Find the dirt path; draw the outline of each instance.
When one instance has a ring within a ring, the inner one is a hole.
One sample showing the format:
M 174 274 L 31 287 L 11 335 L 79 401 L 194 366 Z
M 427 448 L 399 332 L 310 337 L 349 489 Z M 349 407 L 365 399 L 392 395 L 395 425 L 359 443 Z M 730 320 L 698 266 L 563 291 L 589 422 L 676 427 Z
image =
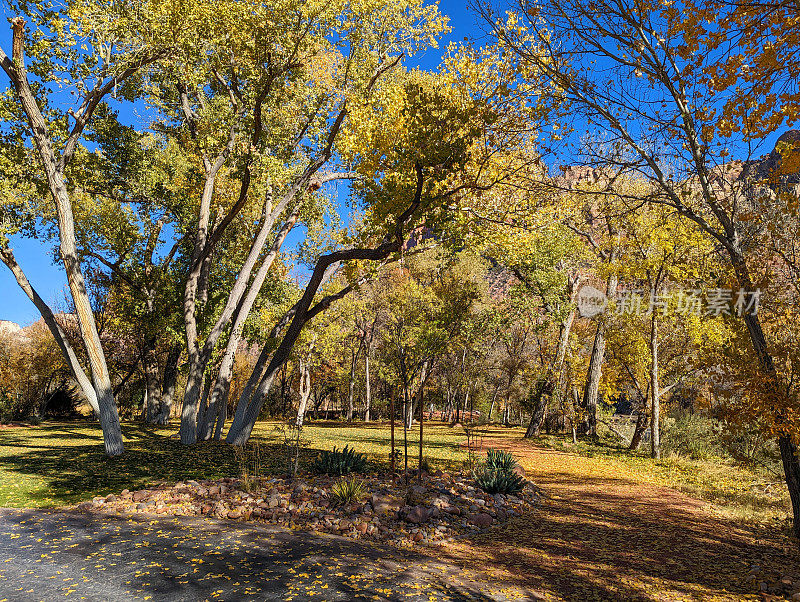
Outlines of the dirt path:
M 527 472 L 529 478 L 552 495 L 540 510 L 449 551 L 452 556 L 468 555 L 472 567 L 480 566 L 496 580 L 523 587 L 544 599 L 579 600 L 759 600 L 759 581 L 766 575 L 796 574 L 800 579 L 800 557 L 785 538 L 776 536 L 765 539 L 760 532 L 717 518 L 705 509 L 704 503 L 670 489 L 639 483 L 632 474 L 621 474 L 619 468 L 601 458 L 588 458 L 557 451 L 537 448 L 518 440 L 493 440 L 489 446 L 513 451 Z M 756 580 L 749 572 L 755 564 L 764 571 Z

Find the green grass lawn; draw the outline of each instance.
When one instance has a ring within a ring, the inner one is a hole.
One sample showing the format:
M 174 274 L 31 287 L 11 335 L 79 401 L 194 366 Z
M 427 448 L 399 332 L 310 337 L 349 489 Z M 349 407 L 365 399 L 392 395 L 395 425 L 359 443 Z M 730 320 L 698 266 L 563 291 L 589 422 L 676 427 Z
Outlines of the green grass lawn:
M 102 436 L 98 425 L 79 422 L 47 422 L 38 427 L 0 428 L 0 507 L 44 507 L 70 504 L 98 495 L 116 493 L 125 488 L 134 490 L 158 481 L 172 482 L 189 479 L 220 478 L 239 474 L 240 466 L 232 447 L 223 443 L 205 442 L 189 447 L 170 437 L 176 433 L 176 426 L 156 427 L 133 423 L 122 424 L 126 452 L 118 458 L 109 458 L 103 453 Z M 368 455 L 373 462 L 388 466 L 390 454 L 390 431 L 387 424 L 370 423 L 350 426 L 334 422 L 309 424 L 302 431 L 304 446 L 300 467 L 307 467 L 319 451 L 347 444 Z M 425 456 L 432 467 L 447 469 L 461 467 L 467 458 L 467 452 L 459 444 L 465 440 L 464 428 L 432 423 L 425 425 Z M 283 444 L 283 435 L 278 422 L 262 422 L 257 425 L 251 440 L 259 444 L 262 469 L 265 474 L 281 474 L 284 469 L 286 453 Z M 409 466 L 417 467 L 418 431 L 409 431 Z M 402 450 L 403 430 L 396 428 L 396 446 Z M 491 429 L 510 435 L 510 429 Z
M 103 453 L 102 436 L 98 425 L 84 422 L 48 422 L 38 427 L 0 428 L 0 507 L 45 507 L 71 504 L 99 495 L 142 488 L 156 482 L 228 477 L 240 475 L 241 465 L 233 448 L 225 443 L 205 442 L 186 448 L 174 437 L 178 426 L 160 427 L 131 423 L 123 424 L 126 452 L 118 458 L 109 458 Z M 574 446 L 562 437 L 543 437 L 531 444 L 549 446 L 582 456 L 588 463 L 610 463 L 621 473 L 635 480 L 676 488 L 698 498 L 706 500 L 737 518 L 759 522 L 767 520 L 785 520 L 788 506 L 785 489 L 779 478 L 720 460 L 697 461 L 684 458 L 668 458 L 655 462 L 642 453 L 631 453 L 614 446 L 581 442 Z M 301 470 L 307 469 L 320 450 L 349 445 L 368 456 L 374 467 L 388 468 L 390 453 L 390 432 L 388 423 L 362 423 L 318 422 L 306 424 L 302 433 Z M 466 436 L 463 427 L 437 423 L 425 424 L 425 457 L 431 468 L 460 469 L 467 463 Z M 251 441 L 258 443 L 261 471 L 265 475 L 282 475 L 286 467 L 284 437 L 279 421 L 265 421 L 257 424 Z M 493 438 L 522 438 L 522 428 L 482 427 L 477 442 L 491 448 Z M 409 431 L 409 466 L 417 467 L 418 428 Z M 397 449 L 403 448 L 403 429 L 398 426 L 395 433 Z

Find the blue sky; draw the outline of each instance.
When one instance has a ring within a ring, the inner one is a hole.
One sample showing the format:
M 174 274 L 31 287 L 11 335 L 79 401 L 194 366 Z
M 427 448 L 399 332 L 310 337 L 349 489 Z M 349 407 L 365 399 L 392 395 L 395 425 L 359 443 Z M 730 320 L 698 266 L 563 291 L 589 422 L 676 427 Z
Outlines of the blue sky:
M 66 280 L 62 266 L 53 262 L 52 244 L 16 236 L 11 242 L 17 259 L 33 285 L 46 302 L 56 309 L 65 305 Z M 450 41 L 460 41 L 467 37 L 481 37 L 481 31 L 473 14 L 467 11 L 463 3 L 452 0 L 442 0 L 439 9 L 450 17 L 452 32 L 442 42 L 439 49 L 432 49 L 412 59 L 409 64 L 426 69 L 435 69 Z M 18 286 L 10 272 L 0 264 L 0 320 L 9 320 L 25 326 L 39 319 L 39 313 Z M 10 28 L 5 25 L 6 19 L 16 16 L 9 13 L 7 5 L 3 4 L 2 22 L 0 22 L 0 45 L 10 55 Z M 4 88 L 8 83 L 5 74 L 0 73 L 0 88 Z

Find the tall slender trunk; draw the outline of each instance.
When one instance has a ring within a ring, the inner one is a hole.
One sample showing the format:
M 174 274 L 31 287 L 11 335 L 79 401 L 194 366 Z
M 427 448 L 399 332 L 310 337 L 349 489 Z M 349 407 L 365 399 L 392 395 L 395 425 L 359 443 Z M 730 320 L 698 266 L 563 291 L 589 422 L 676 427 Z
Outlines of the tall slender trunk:
M 395 446 L 395 398 L 396 392 L 393 387 L 390 392 L 390 455 L 391 453 L 390 464 L 393 484 L 396 480 L 396 469 Z
M 146 343 L 146 347 L 142 355 L 142 363 L 145 376 L 146 396 L 146 403 L 143 409 L 142 419 L 148 423 L 157 423 L 160 415 L 162 403 L 158 361 L 155 349 L 156 341 L 153 339 Z
M 573 387 L 573 396 L 572 411 L 570 416 L 571 430 L 572 440 L 573 444 L 577 444 L 577 435 L 578 427 L 576 419 L 576 411 L 579 406 L 581 399 L 579 390 L 575 387 Z
M 597 437 L 597 409 L 599 389 L 606 348 L 605 329 L 606 325 L 605 317 L 601 315 L 598 319 L 598 323 L 589 365 L 583 399 L 583 407 L 587 414 L 587 421 L 581 430 L 592 437 Z M 610 300 L 615 295 L 618 281 L 617 275 L 613 274 L 607 278 L 606 295 Z
M 163 376 L 163 381 L 161 399 L 161 406 L 159 415 L 157 419 L 158 424 L 165 425 L 169 420 L 172 408 L 178 373 L 178 366 L 183 346 L 179 343 L 175 343 L 170 349 L 166 361 Z
M 346 418 L 347 422 L 352 422 L 353 418 L 354 410 L 355 377 L 357 361 L 361 346 L 359 344 L 359 348 L 353 352 L 350 369 L 349 389 L 348 396 L 348 404 Z
M 654 308 L 651 319 L 651 328 L 649 345 L 651 354 L 650 379 L 651 409 L 651 456 L 654 458 L 660 458 L 660 432 L 659 428 L 660 416 L 660 393 L 658 371 L 658 327 L 657 312 Z
M 371 421 L 371 393 L 370 370 L 370 349 L 368 348 L 365 354 L 365 415 L 364 419 L 366 423 Z
M 0 246 L 0 258 L 14 275 L 18 284 L 37 308 L 60 349 L 67 363 L 81 390 L 95 414 L 99 414 L 99 408 L 96 393 L 90 379 L 86 374 L 81 366 L 77 356 L 66 335 L 57 321 L 52 311 L 34 289 L 18 264 L 10 248 Z
M 499 383 L 495 388 L 493 395 L 491 399 L 487 420 L 491 424 L 493 411 L 495 405 L 497 396 L 499 391 Z
M 298 410 L 295 423 L 298 428 L 303 427 L 304 418 L 306 411 L 307 405 L 311 392 L 310 370 L 305 362 L 300 363 L 299 399 Z
M 800 538 L 800 459 L 797 443 L 788 432 L 778 436 L 778 442 L 793 514 L 793 528 L 795 536 Z M 776 396 L 785 396 L 790 394 L 787 387 L 781 382 L 768 348 L 758 314 L 750 312 L 744 312 L 743 318 L 748 330 L 752 344 L 762 371 L 772 380 L 771 390 L 767 392 Z M 738 249 L 728 248 L 738 282 L 742 290 L 752 294 L 755 290 L 744 257 Z M 778 414 L 777 421 L 782 422 L 782 417 Z
M 418 481 L 420 484 L 422 480 L 423 458 L 423 435 L 424 413 L 424 392 L 425 380 L 424 378 L 420 386 L 419 395 L 419 446 L 418 469 Z

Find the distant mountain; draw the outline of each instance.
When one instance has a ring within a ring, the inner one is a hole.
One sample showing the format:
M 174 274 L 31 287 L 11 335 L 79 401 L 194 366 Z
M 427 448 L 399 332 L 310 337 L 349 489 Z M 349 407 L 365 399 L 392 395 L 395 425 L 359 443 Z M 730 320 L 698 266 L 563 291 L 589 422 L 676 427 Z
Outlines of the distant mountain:
M 22 329 L 20 325 L 14 322 L 9 321 L 5 320 L 0 320 L 0 335 L 14 335 L 19 333 Z

